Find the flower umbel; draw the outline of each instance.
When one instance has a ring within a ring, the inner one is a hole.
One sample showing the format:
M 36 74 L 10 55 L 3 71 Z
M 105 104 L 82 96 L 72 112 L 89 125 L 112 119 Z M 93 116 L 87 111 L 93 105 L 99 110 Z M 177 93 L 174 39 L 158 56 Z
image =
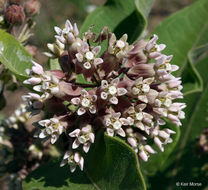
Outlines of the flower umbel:
M 83 171 L 84 163 L 84 154 L 88 153 L 96 138 L 98 131 L 104 129 L 108 135 L 113 137 L 118 135 L 130 145 L 137 154 L 140 159 L 147 161 L 150 156 L 157 152 L 152 147 L 152 143 L 156 144 L 156 149 L 164 151 L 165 145 L 172 142 L 171 135 L 176 133 L 164 125 L 168 121 L 178 126 L 182 125 L 180 120 L 186 118 L 183 110 L 186 106 L 185 103 L 180 103 L 176 101 L 183 98 L 181 78 L 176 78 L 172 73 L 178 69 L 178 66 L 171 64 L 172 55 L 165 55 L 161 52 L 167 47 L 163 44 L 157 44 L 158 35 L 154 35 L 149 41 L 142 40 L 130 46 L 127 41 L 127 34 L 124 34 L 118 41 L 115 35 L 108 30 L 106 34 L 104 28 L 99 35 L 92 32 L 91 28 L 83 35 L 83 39 L 78 37 L 79 32 L 76 24 L 72 25 L 67 19 L 64 30 L 55 26 L 56 35 L 55 43 L 47 44 L 50 52 L 45 54 L 49 57 L 58 58 L 62 70 L 45 71 L 42 66 L 34 62 L 31 70 L 27 70 L 29 77 L 24 83 L 33 86 L 34 92 L 22 97 L 28 101 L 28 109 L 32 115 L 44 111 L 52 116 L 52 118 L 39 121 L 39 129 L 36 135 L 38 138 L 50 139 L 52 144 L 64 135 L 65 142 L 68 137 L 69 150 L 65 154 L 61 165 L 70 164 L 71 173 L 75 171 L 77 164 Z M 108 40 L 106 49 L 101 49 L 104 40 Z

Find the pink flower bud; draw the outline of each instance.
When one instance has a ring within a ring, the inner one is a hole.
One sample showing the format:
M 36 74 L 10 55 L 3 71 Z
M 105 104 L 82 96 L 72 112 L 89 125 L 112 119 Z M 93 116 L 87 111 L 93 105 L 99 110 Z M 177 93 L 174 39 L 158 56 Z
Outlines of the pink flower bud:
M 39 1 L 35 0 L 31 0 L 27 1 L 24 5 L 24 9 L 26 13 L 28 16 L 32 16 L 38 13 L 40 9 L 40 5 Z
M 9 6 L 5 13 L 5 17 L 7 22 L 11 24 L 19 24 L 23 23 L 23 22 L 25 18 L 25 14 L 22 7 L 17 5 L 12 5 L 10 6 Z
M 38 52 L 38 51 L 37 47 L 31 45 L 27 45 L 25 48 L 29 53 L 31 55 L 34 57 Z

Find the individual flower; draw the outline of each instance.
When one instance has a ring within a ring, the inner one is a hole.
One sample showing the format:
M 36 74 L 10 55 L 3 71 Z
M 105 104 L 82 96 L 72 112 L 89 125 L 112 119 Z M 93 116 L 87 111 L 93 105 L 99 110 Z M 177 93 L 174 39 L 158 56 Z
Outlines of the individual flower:
M 154 154 L 157 152 L 149 145 L 143 145 L 139 146 L 139 153 L 138 154 L 141 159 L 146 162 L 147 162 L 150 155 L 150 154 Z
M 84 88 L 81 92 L 81 96 L 79 97 L 78 97 L 71 99 L 71 103 L 74 105 L 77 105 L 79 107 L 77 111 L 78 116 L 79 115 L 82 115 L 86 113 L 86 111 L 88 111 L 92 114 L 95 114 L 97 110 L 96 111 L 96 107 L 97 95 L 93 94 L 90 94 L 94 92 L 90 91 L 92 92 L 87 92 Z
M 81 170 L 83 170 L 84 164 L 84 158 L 79 154 L 81 153 L 76 152 L 74 153 L 70 151 L 67 151 L 64 156 L 62 161 L 60 165 L 62 167 L 68 163 L 70 167 L 70 169 L 72 173 L 76 170 L 76 166 L 78 165 L 79 166 Z
M 31 115 L 35 115 L 40 113 L 40 112 L 43 107 L 43 103 L 45 99 L 45 96 L 40 96 L 39 94 L 33 93 L 29 93 L 27 95 L 23 95 L 22 98 L 22 99 L 28 103 L 26 104 L 28 104 L 26 108 L 28 112 L 30 112 Z
M 41 79 L 42 79 L 42 83 L 39 85 L 34 86 L 33 89 L 38 92 L 47 93 L 48 93 L 51 98 L 54 95 L 58 94 L 60 89 L 59 84 L 59 79 L 55 76 L 50 73 L 51 72 L 46 72 L 45 75 L 43 75 Z
M 110 41 L 109 39 L 108 51 L 109 53 L 114 55 L 119 59 L 121 59 L 127 56 L 128 53 L 132 50 L 134 46 L 133 45 L 129 45 L 127 41 L 128 36 L 126 35 L 128 34 L 124 34 L 119 40 L 117 40 L 115 35 L 114 32 L 111 36 Z
M 159 149 L 163 152 L 164 151 L 164 147 L 163 146 L 169 143 L 172 143 L 172 139 L 170 137 L 171 134 L 175 134 L 175 132 L 167 128 L 165 128 L 161 130 L 160 131 L 159 126 L 158 126 L 154 128 L 153 127 L 150 131 L 150 135 L 152 139 L 153 137 L 154 142 Z
M 72 147 L 74 149 L 78 148 L 82 143 L 83 147 L 83 150 L 87 153 L 89 150 L 91 144 L 94 143 L 95 137 L 94 132 L 93 134 L 92 126 L 88 124 L 88 125 L 85 126 L 80 129 L 76 129 L 69 134 L 70 137 L 76 137 L 75 141 L 73 142 Z
M 50 58 L 57 58 L 61 56 L 64 52 L 65 46 L 63 43 L 58 40 L 56 40 L 56 42 L 52 44 L 50 43 L 47 44 L 47 46 L 50 51 L 51 52 L 45 52 L 44 54 Z
M 61 122 L 58 118 L 52 118 L 50 119 L 42 120 L 38 122 L 39 124 L 42 128 L 39 134 L 39 138 L 43 138 L 50 137 L 51 139 L 51 143 L 54 144 L 62 133 L 66 130 L 66 124 L 65 122 Z
M 169 120 L 173 123 L 178 126 L 181 126 L 182 125 L 180 120 L 185 118 L 185 114 L 184 111 L 181 111 L 186 107 L 185 103 L 176 103 L 176 102 L 172 104 L 168 109 L 167 116 Z
M 167 108 L 171 106 L 172 105 L 172 101 L 173 99 L 168 92 L 160 92 L 155 100 L 155 106 L 160 107 Z
M 153 120 L 152 122 L 153 117 L 152 115 L 143 111 L 146 107 L 146 104 L 138 104 L 138 105 L 134 107 L 134 106 L 129 107 L 128 111 L 127 112 L 128 115 L 127 118 L 128 121 L 130 126 L 134 126 L 133 125 L 138 128 L 146 132 L 147 134 L 148 132 L 148 126 L 152 126 L 153 124 Z
M 56 27 L 54 28 L 57 34 L 57 35 L 54 37 L 62 43 L 65 44 L 70 43 L 68 44 L 72 44 L 75 41 L 79 34 L 79 31 L 77 27 L 76 22 L 73 27 L 71 23 L 68 19 L 65 24 L 65 27 L 66 28 L 62 29 L 58 27 Z
M 156 152 L 151 146 L 147 145 L 145 141 L 147 140 L 146 137 L 145 137 L 139 133 L 134 133 L 132 128 L 127 128 L 126 131 L 127 137 L 127 141 L 134 150 L 139 156 L 140 158 L 146 162 L 146 160 L 147 162 L 150 155 L 151 154 L 155 154 Z
M 165 49 L 166 45 L 164 44 L 159 44 L 159 45 L 157 44 L 158 36 L 154 34 L 150 41 L 147 44 L 145 48 L 146 53 L 147 53 L 149 58 L 154 59 L 155 59 L 162 55 L 161 52 Z
M 115 113 L 111 113 L 105 116 L 104 120 L 104 124 L 107 129 L 107 131 L 106 129 L 108 135 L 111 136 L 115 136 L 113 135 L 117 134 L 121 136 L 124 137 L 126 136 L 125 132 L 122 127 L 123 125 L 125 126 L 129 125 L 129 123 L 127 119 L 121 117 L 121 113 L 119 112 Z
M 86 69 L 88 70 L 92 68 L 92 67 L 95 68 L 100 64 L 104 62 L 103 61 L 102 58 L 97 58 L 98 55 L 101 49 L 101 46 L 97 46 L 92 48 L 89 46 L 87 42 L 83 42 L 83 43 L 78 49 L 78 53 L 76 54 L 76 58 L 79 63 Z
M 136 95 L 138 99 L 139 100 L 145 103 L 148 103 L 148 99 L 149 99 L 153 96 L 157 95 L 158 93 L 154 90 L 150 88 L 150 85 L 153 83 L 154 79 L 155 78 L 149 78 L 143 79 L 143 77 L 141 77 L 137 79 L 132 87 L 132 93 L 135 97 Z
M 170 64 L 170 62 L 173 56 L 171 55 L 172 56 L 161 55 L 156 61 L 155 65 L 154 66 L 158 79 L 162 81 L 167 81 L 172 79 L 173 77 L 170 73 L 178 70 L 179 67 L 176 65 L 174 65 Z
M 46 96 L 49 98 L 53 96 L 54 95 L 58 94 L 59 90 L 60 90 L 59 83 L 59 79 L 53 74 L 49 71 L 44 71 L 42 66 L 37 63 L 33 61 L 32 62 L 33 65 L 31 70 L 29 69 L 26 70 L 26 71 L 30 78 L 24 81 L 24 84 L 29 84 L 34 86 L 33 88 L 36 92 L 40 92 L 45 93 L 45 97 Z
M 183 93 L 181 91 L 183 88 L 181 84 L 182 82 L 180 76 L 179 78 L 175 78 L 168 81 L 159 85 L 158 88 L 160 91 L 164 91 L 168 92 L 173 99 L 182 99 L 183 97 Z
M 126 94 L 127 94 L 127 90 L 123 87 L 120 84 L 120 79 L 118 78 L 114 79 L 110 82 L 110 85 L 107 80 L 102 80 L 101 83 L 101 91 L 100 95 L 102 100 L 109 100 L 109 102 L 116 105 L 117 103 L 118 105 L 118 98 L 116 97 L 121 96 L 122 96 Z

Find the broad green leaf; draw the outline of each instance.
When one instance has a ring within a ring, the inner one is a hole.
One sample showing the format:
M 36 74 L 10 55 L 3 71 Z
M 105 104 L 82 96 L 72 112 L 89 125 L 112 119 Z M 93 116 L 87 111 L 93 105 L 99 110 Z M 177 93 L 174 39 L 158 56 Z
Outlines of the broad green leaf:
M 203 81 L 201 76 L 201 72 L 197 71 L 194 65 L 200 59 L 206 55 L 207 48 L 208 36 L 204 34 L 208 29 L 208 25 L 206 24 L 208 15 L 208 0 L 200 0 L 192 5 L 174 14 L 163 21 L 153 32 L 157 34 L 161 43 L 165 43 L 167 47 L 165 51 L 166 54 L 173 54 L 174 56 L 172 63 L 180 66 L 180 71 L 176 74 L 180 77 L 182 73 L 182 78 L 184 89 L 184 93 L 188 96 L 185 96 L 185 102 L 190 93 L 202 91 L 203 87 Z M 171 158 L 170 153 L 178 147 L 180 142 L 178 142 L 180 135 L 180 139 L 183 139 L 184 134 L 186 134 L 186 125 L 184 122 L 181 128 L 176 130 L 178 131 L 175 137 L 173 144 L 166 147 L 164 153 L 160 153 L 151 157 L 149 164 L 142 164 L 143 168 L 143 172 L 149 175 L 153 175 L 158 169 L 162 170 L 162 166 L 165 167 L 169 163 Z M 189 106 L 190 102 L 187 102 L 188 107 Z M 176 154 L 175 150 L 173 155 Z M 173 162 L 175 159 L 175 155 L 174 157 Z M 168 161 L 166 159 L 169 157 Z M 180 129 L 182 130 L 180 133 Z
M 125 33 L 127 33 L 129 37 L 129 42 L 134 42 L 142 33 L 146 26 L 146 18 L 152 5 L 153 5 L 154 0 L 107 0 L 107 2 L 102 6 L 98 8 L 89 15 L 86 19 L 81 29 L 81 34 L 87 31 L 89 27 L 93 24 L 95 26 L 93 29 L 94 32 L 99 32 L 101 31 L 103 27 L 108 26 L 111 31 L 115 32 L 118 37 L 120 37 Z
M 59 166 L 61 161 L 62 160 L 53 160 L 43 165 L 42 165 L 37 169 L 30 174 L 23 183 L 23 189 L 28 190 L 66 190 L 70 189 L 75 190 L 95 190 L 94 186 L 92 185 L 90 181 L 87 177 L 85 173 L 78 170 L 74 173 L 70 173 L 70 168 L 67 166 L 62 168 Z
M 208 16 L 208 0 L 198 0 L 197 2 L 190 6 L 172 15 L 163 21 L 153 32 L 159 35 L 159 41 L 166 44 L 167 46 L 165 53 L 174 55 L 172 63 L 180 66 L 180 70 L 177 73 L 177 75 L 181 75 L 182 72 L 189 72 L 186 74 L 190 76 L 190 72 L 192 73 L 191 76 L 194 81 L 184 88 L 184 93 L 189 93 L 189 90 L 194 91 L 202 91 L 202 84 L 200 76 L 196 70 L 192 66 L 192 62 L 189 55 L 192 50 L 201 45 L 208 43 L 208 34 L 207 36 L 208 28 L 207 20 Z M 187 63 L 189 68 L 186 70 Z
M 25 71 L 26 69 L 31 67 L 31 59 L 32 59 L 28 52 L 26 51 L 14 37 L 7 33 L 2 30 L 0 30 L 0 62 L 4 64 L 6 68 L 7 68 L 16 75 L 19 79 L 23 79 L 27 77 L 27 75 Z
M 110 137 L 100 132 L 97 136 L 95 141 L 85 159 L 85 171 L 81 172 L 78 170 L 73 174 L 70 173 L 68 165 L 63 168 L 59 168 L 60 161 L 54 161 L 42 166 L 35 171 L 31 173 L 23 183 L 23 188 L 28 190 L 37 189 L 43 190 L 59 189 L 63 190 L 67 189 L 80 190 L 95 190 L 112 190 L 141 190 L 146 189 L 142 175 L 140 171 L 138 160 L 136 155 L 130 147 L 117 137 Z

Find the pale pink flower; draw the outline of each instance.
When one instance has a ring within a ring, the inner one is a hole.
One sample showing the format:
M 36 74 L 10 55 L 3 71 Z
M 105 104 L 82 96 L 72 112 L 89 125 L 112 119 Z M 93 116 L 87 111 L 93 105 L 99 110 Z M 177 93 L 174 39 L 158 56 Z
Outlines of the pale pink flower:
M 101 49 L 101 46 L 97 46 L 93 48 L 90 47 L 87 42 L 83 42 L 81 46 L 78 49 L 78 53 L 76 53 L 76 60 L 80 63 L 82 64 L 83 68 L 88 70 L 94 68 L 96 68 L 99 64 L 103 63 L 103 62 L 102 58 L 97 58 L 98 55 Z
M 153 120 L 152 122 L 153 117 L 152 115 L 148 113 L 143 111 L 146 107 L 146 104 L 138 104 L 138 105 L 134 107 L 135 106 L 131 106 L 128 110 L 127 113 L 128 114 L 127 119 L 129 121 L 129 125 L 134 126 L 144 131 L 148 134 L 148 126 L 152 126 L 153 124 Z
M 128 36 L 126 35 L 128 34 L 124 34 L 119 40 L 117 40 L 115 35 L 114 32 L 111 36 L 110 41 L 109 39 L 108 51 L 109 53 L 114 55 L 119 59 L 121 59 L 127 56 L 128 53 L 132 50 L 134 46 L 133 45 L 129 45 L 127 41 Z
M 113 79 L 110 83 L 110 85 L 107 80 L 102 80 L 101 83 L 101 95 L 100 93 L 101 99 L 106 100 L 110 100 L 108 101 L 112 104 L 118 104 L 118 98 L 116 97 L 121 96 L 125 96 L 123 95 L 127 94 L 127 90 L 125 88 L 121 87 L 119 87 L 119 82 L 120 82 L 119 78 L 115 78 L 117 79 Z
M 80 168 L 82 172 L 83 171 L 84 165 L 84 158 L 79 154 L 81 153 L 76 152 L 74 153 L 70 151 L 67 151 L 64 156 L 62 161 L 60 165 L 62 167 L 67 164 L 69 164 L 71 172 L 73 173 L 76 169 L 77 164 Z
M 84 89 L 81 92 L 81 96 L 79 97 L 73 98 L 71 101 L 72 104 L 75 105 L 79 106 L 78 111 L 77 109 L 77 114 L 80 115 L 82 115 L 86 113 L 86 111 L 88 111 L 92 114 L 95 114 L 97 110 L 96 111 L 96 106 L 97 96 L 95 94 L 93 95 L 89 93 Z
M 91 144 L 94 143 L 95 137 L 95 136 L 92 130 L 92 126 L 88 124 L 88 125 L 85 126 L 80 129 L 76 129 L 69 134 L 70 137 L 74 137 L 76 138 L 73 143 L 72 145 L 72 149 L 76 149 L 77 148 L 82 144 L 83 145 L 83 149 L 86 154 L 89 150 Z
M 51 139 L 51 143 L 54 144 L 62 133 L 65 132 L 66 128 L 66 124 L 63 122 L 62 122 L 57 118 L 52 118 L 50 119 L 42 120 L 38 122 L 41 127 L 43 127 L 40 132 L 39 134 L 39 138 L 43 138 L 50 137 Z
M 145 48 L 145 49 L 148 54 L 149 58 L 154 59 L 159 58 L 157 57 L 161 56 L 161 51 L 163 51 L 165 49 L 166 45 L 164 44 L 159 44 L 159 45 L 157 44 L 158 36 L 154 34 L 153 36 L 147 44 Z
M 143 101 L 141 102 L 148 103 L 150 100 L 152 103 L 151 99 L 152 97 L 157 95 L 158 93 L 153 89 L 151 89 L 150 85 L 154 82 L 154 78 L 149 78 L 143 79 L 143 77 L 141 77 L 137 79 L 134 83 L 132 87 L 132 94 L 135 96 L 137 96 L 138 100 Z
M 104 120 L 104 124 L 107 129 L 107 131 L 106 129 L 108 135 L 111 136 L 115 136 L 113 135 L 117 134 L 121 136 L 124 137 L 126 136 L 125 132 L 122 127 L 123 125 L 125 126 L 129 125 L 129 123 L 127 119 L 121 117 L 121 113 L 117 112 L 119 113 L 112 113 L 105 116 Z
M 65 28 L 63 29 L 62 29 L 58 27 L 56 27 L 54 28 L 57 34 L 56 36 L 55 34 L 55 38 L 61 42 L 61 43 L 65 44 L 69 43 L 70 44 L 74 42 L 78 36 L 79 35 L 79 31 L 77 27 L 77 26 L 76 22 L 73 27 L 71 23 L 68 19 L 65 24 Z

